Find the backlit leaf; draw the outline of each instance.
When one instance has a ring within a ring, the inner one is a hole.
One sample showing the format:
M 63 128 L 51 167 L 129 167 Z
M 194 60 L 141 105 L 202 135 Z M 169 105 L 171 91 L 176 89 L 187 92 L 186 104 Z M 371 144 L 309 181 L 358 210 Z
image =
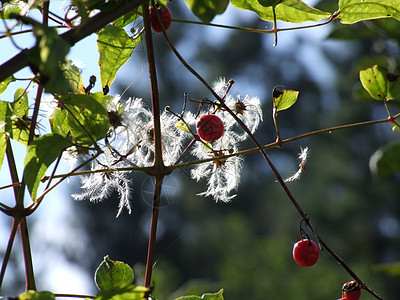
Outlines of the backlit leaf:
M 189 8 L 193 13 L 195 15 L 201 20 L 204 22 L 210 22 L 216 15 L 221 14 L 225 11 L 228 4 L 229 4 L 229 0 L 217 0 L 219 1 L 211 0 L 185 0 L 187 5 Z
M 135 39 L 129 37 L 124 29 L 116 26 L 109 25 L 100 30 L 97 41 L 98 49 L 100 56 L 99 60 L 101 83 L 103 88 L 106 86 L 110 87 L 116 76 L 116 74 L 120 67 L 126 63 L 134 49 L 141 41 L 141 36 Z
M 31 142 L 28 147 L 24 165 L 24 180 L 34 202 L 36 200 L 37 192 L 40 182 L 45 173 L 48 168 L 57 158 L 61 154 L 63 150 L 71 146 L 72 142 L 68 139 L 57 134 L 52 133 L 40 137 Z
M 21 88 L 15 91 L 14 97 L 15 101 L 13 102 L 0 101 L 0 128 L 2 132 L 7 132 L 11 138 L 17 141 L 26 146 L 27 145 L 31 121 L 28 115 L 28 98 L 25 89 Z
M 85 87 L 82 80 L 81 73 L 80 69 L 76 66 L 75 66 L 71 60 L 67 59 L 66 60 L 61 66 L 61 69 L 63 73 L 66 80 L 65 84 L 67 85 L 64 92 L 63 93 L 85 94 Z
M 0 94 L 1 94 L 5 91 L 7 87 L 10 82 L 15 81 L 15 77 L 13 76 L 9 76 L 8 78 L 1 82 L 0 83 Z
M 122 262 L 118 261 L 113 261 L 106 256 L 95 272 L 95 282 L 99 290 L 104 291 L 115 291 L 119 289 L 125 288 L 131 285 L 133 281 L 134 277 L 133 271 L 130 266 Z
M 223 289 L 222 289 L 216 293 L 206 293 L 201 296 L 185 296 L 174 299 L 177 300 L 223 300 Z
M 332 15 L 328 12 L 324 12 L 309 6 L 305 3 L 299 0 L 284 0 L 280 1 L 272 0 L 231 0 L 232 5 L 238 8 L 252 11 L 256 13 L 261 19 L 272 22 L 274 19 L 273 11 L 273 7 L 275 4 L 276 19 L 281 21 L 295 23 L 299 23 L 309 21 L 318 21 L 325 18 L 328 18 Z
M 93 144 L 93 141 L 97 141 L 105 137 L 110 125 L 106 109 L 95 99 L 88 95 L 62 95 L 59 100 L 66 108 L 61 107 L 55 111 L 50 121 L 52 127 L 52 131 L 66 137 L 67 135 L 72 137 L 75 142 L 80 144 L 83 146 L 89 146 Z
M 3 19 L 11 19 L 13 14 L 18 15 L 20 15 L 21 11 L 22 11 L 20 3 L 16 2 L 9 2 L 11 3 L 7 3 L 3 4 L 0 10 L 0 18 Z
M 392 174 L 396 172 L 400 171 L 400 143 L 393 143 L 383 147 L 379 149 L 371 156 L 369 164 L 371 172 L 379 177 L 384 177 Z
M 388 73 L 386 69 L 377 65 L 373 66 L 373 67 L 360 71 L 360 75 L 359 75 L 362 85 L 374 99 L 379 100 L 388 100 L 395 99 L 400 97 L 400 84 L 399 77 L 400 76 Z
M 40 292 L 32 290 L 29 290 L 19 295 L 17 299 L 20 300 L 54 300 L 55 298 L 54 294 L 48 291 L 44 291 Z
M 190 127 L 185 123 L 181 121 L 179 121 L 175 123 L 175 127 L 178 129 L 188 133 L 191 133 Z
M 0 170 L 1 168 L 5 154 L 6 150 L 7 142 L 7 134 L 5 132 L 1 132 L 0 130 Z
M 340 13 L 337 17 L 341 19 L 341 23 L 347 24 L 351 24 L 359 21 L 373 19 L 383 18 L 387 18 L 391 17 L 400 20 L 400 0 L 367 0 L 363 1 L 357 0 L 339 0 L 339 7 Z
M 138 286 L 132 285 L 127 287 L 123 288 L 116 289 L 115 291 L 99 291 L 95 299 L 98 300 L 147 300 L 150 298 L 146 295 L 149 293 L 149 289 L 145 287 L 141 286 Z
M 288 90 L 283 90 L 278 97 L 274 98 L 274 103 L 277 110 L 278 111 L 284 110 L 290 108 L 297 100 L 299 92 L 298 91 Z
M 135 12 L 129 12 L 127 13 L 116 20 L 111 24 L 118 27 L 124 27 L 128 25 L 137 19 L 137 18 L 141 16 Z M 136 10 L 139 12 L 143 11 L 142 10 L 142 8 L 140 7 Z

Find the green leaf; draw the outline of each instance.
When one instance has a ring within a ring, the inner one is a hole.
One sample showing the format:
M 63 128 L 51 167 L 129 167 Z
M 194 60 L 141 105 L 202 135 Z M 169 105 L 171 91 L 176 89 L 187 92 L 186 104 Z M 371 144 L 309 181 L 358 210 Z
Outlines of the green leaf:
M 200 297 L 201 296 L 185 296 L 174 299 L 177 300 L 197 300 L 201 299 L 206 300 L 223 300 L 223 289 L 222 289 L 216 293 L 208 293 L 204 294 Z
M 58 79 L 61 70 L 59 66 L 64 60 L 70 49 L 70 45 L 62 38 L 58 34 L 56 30 L 26 17 L 21 17 L 22 21 L 33 26 L 33 32 L 36 38 L 36 47 L 29 51 L 28 53 L 30 61 L 40 73 L 42 77 L 41 79 L 46 85 L 48 81 L 52 82 L 53 78 Z
M 400 20 L 400 0 L 367 0 L 363 1 L 357 0 L 339 0 L 339 7 L 340 13 L 338 16 L 343 24 L 350 24 L 365 20 L 383 18 L 387 18 L 391 17 Z
M 387 99 L 395 99 L 400 97 L 400 84 L 399 75 L 389 73 L 387 74 L 388 86 L 388 94 Z
M 373 264 L 372 268 L 374 271 L 386 274 L 393 276 L 400 277 L 400 262 L 396 262 L 394 263 L 390 263 L 374 265 Z
M 50 120 L 52 131 L 65 137 L 68 135 L 72 137 L 76 143 L 78 143 L 84 146 L 89 146 L 93 144 L 93 141 L 97 141 L 104 138 L 110 126 L 106 109 L 95 99 L 88 95 L 62 95 L 59 100 L 67 109 L 61 107 L 56 110 Z
M 100 291 L 114 291 L 125 288 L 131 285 L 133 281 L 134 277 L 133 271 L 130 266 L 122 262 L 118 261 L 114 261 L 110 260 L 108 256 L 106 256 L 95 272 L 95 279 L 96 285 Z
M 191 133 L 190 127 L 185 123 L 181 121 L 177 121 L 175 124 L 175 127 L 178 129 L 188 133 Z
M 18 15 L 20 15 L 22 11 L 21 6 L 19 2 L 11 2 L 9 3 L 5 3 L 0 10 L 0 18 L 3 19 L 8 19 L 13 18 L 13 14 Z
M 379 177 L 384 177 L 392 174 L 396 172 L 400 171 L 400 143 L 393 143 L 383 147 L 379 149 L 371 156 L 369 164 L 371 172 Z
M 108 95 L 104 95 L 103 92 L 97 92 L 90 95 L 92 97 L 104 107 L 106 108 L 107 107 L 111 104 L 114 98 L 114 96 Z M 122 114 L 122 111 L 118 111 L 121 112 Z
M 113 22 L 112 25 L 119 27 L 124 27 L 128 25 L 137 19 L 137 18 L 141 16 L 135 12 L 128 12 Z M 141 5 L 137 10 L 138 12 L 142 12 L 142 10 Z
M 41 180 L 47 169 L 57 158 L 61 154 L 63 150 L 71 146 L 72 142 L 68 139 L 58 134 L 51 133 L 40 137 L 30 143 L 27 150 L 27 153 L 24 164 L 24 180 L 31 194 L 33 201 L 36 201 L 37 191 Z
M 274 98 L 274 103 L 275 107 L 277 110 L 278 111 L 284 110 L 290 108 L 297 100 L 299 92 L 298 91 L 290 90 L 283 90 L 278 97 Z
M 207 23 L 211 21 L 216 15 L 221 14 L 225 11 L 228 4 L 229 4 L 229 0 L 217 0 L 219 1 L 211 0 L 185 0 L 187 5 L 189 8 L 193 13 L 195 15 L 202 21 Z
M 65 79 L 64 83 L 65 87 L 61 93 L 63 94 L 67 93 L 80 94 L 85 94 L 85 88 L 81 75 L 81 71 L 78 67 L 74 65 L 72 61 L 68 59 L 65 60 L 65 61 L 60 67 L 63 73 Z M 60 89 L 59 92 L 60 94 Z
M 21 88 L 16 90 L 14 97 L 15 101 L 11 103 L 4 101 L 0 101 L 0 126 L 2 131 L 8 133 L 11 138 L 17 141 L 26 146 L 28 141 L 29 132 L 31 121 L 28 115 L 28 98 L 25 89 Z
M 60 94 L 68 92 L 73 92 L 67 88 L 69 88 L 68 82 L 65 78 L 62 68 L 65 58 L 69 51 L 71 45 L 60 36 L 55 28 L 51 28 L 28 17 L 18 16 L 18 20 L 22 21 L 22 22 L 33 26 L 33 32 L 36 38 L 36 44 L 34 48 L 26 51 L 28 55 L 31 69 L 35 74 L 40 73 L 40 81 L 48 93 Z
M 55 298 L 55 297 L 51 292 L 47 291 L 37 292 L 38 291 L 29 290 L 19 295 L 17 299 L 20 300 L 54 300 Z
M 12 76 L 14 75 L 10 76 L 4 80 L 5 81 L 0 82 L 0 94 L 4 93 L 4 92 L 6 89 L 9 83 L 14 81 L 16 80 L 14 76 Z
M 100 56 L 99 60 L 101 83 L 103 88 L 106 86 L 110 87 L 111 83 L 114 81 L 116 74 L 119 69 L 130 57 L 134 49 L 141 41 L 141 36 L 135 39 L 130 38 L 124 29 L 116 26 L 108 25 L 99 32 L 97 43 Z
M 394 99 L 400 97 L 400 88 L 399 77 L 400 76 L 388 73 L 386 69 L 375 64 L 374 66 L 365 70 L 361 70 L 359 76 L 361 82 L 363 86 L 374 99 L 379 100 L 389 100 Z
M 252 11 L 256 13 L 261 19 L 268 21 L 274 21 L 273 8 L 275 4 L 276 19 L 281 21 L 295 23 L 299 23 L 309 21 L 318 21 L 325 18 L 328 18 L 332 15 L 328 12 L 324 12 L 309 6 L 303 2 L 299 0 L 284 0 L 280 1 L 256 0 L 231 0 L 232 5 L 238 8 Z M 277 4 L 275 3 L 280 2 Z
M 149 293 L 149 289 L 145 287 L 141 286 L 138 286 L 133 285 L 123 288 L 116 289 L 115 291 L 99 291 L 95 300 L 139 300 L 137 299 L 147 300 L 148 298 L 147 294 Z
M 28 97 L 25 88 L 20 88 L 16 90 L 14 96 L 14 100 L 15 100 L 12 104 L 12 110 L 11 123 L 12 125 L 11 138 L 23 144 L 23 145 L 27 145 L 29 134 L 30 127 L 31 123 L 31 119 L 28 116 Z
M 204 147 L 207 152 L 209 152 L 213 150 L 212 145 L 210 142 L 205 142 L 204 140 Z
M 6 150 L 7 142 L 7 134 L 4 132 L 0 132 L 0 168 L 1 170 L 2 165 Z

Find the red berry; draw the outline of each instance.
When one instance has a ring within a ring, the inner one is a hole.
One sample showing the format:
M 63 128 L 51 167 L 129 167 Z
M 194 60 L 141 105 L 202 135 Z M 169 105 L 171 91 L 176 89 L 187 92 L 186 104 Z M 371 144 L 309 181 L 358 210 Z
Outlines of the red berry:
M 314 241 L 307 239 L 302 239 L 295 244 L 293 248 L 293 257 L 297 264 L 301 266 L 310 266 L 314 265 L 317 261 L 319 257 L 319 249 L 317 245 Z
M 343 297 L 348 300 L 358 300 L 360 297 L 362 291 L 361 286 L 357 281 L 351 281 L 346 283 L 345 283 L 342 288 L 342 297 Z
M 205 141 L 209 142 L 217 140 L 222 137 L 222 136 L 224 132 L 224 126 L 222 121 L 218 116 L 211 114 L 205 114 L 207 115 L 203 115 L 197 123 L 197 132 L 201 139 Z
M 170 10 L 166 7 L 159 6 L 157 9 L 159 15 L 162 22 L 162 24 L 165 30 L 166 30 L 170 27 L 171 21 L 172 16 Z M 162 32 L 162 28 L 159 22 L 158 21 L 155 9 L 152 5 L 149 10 L 150 19 L 152 27 L 152 29 L 156 32 Z

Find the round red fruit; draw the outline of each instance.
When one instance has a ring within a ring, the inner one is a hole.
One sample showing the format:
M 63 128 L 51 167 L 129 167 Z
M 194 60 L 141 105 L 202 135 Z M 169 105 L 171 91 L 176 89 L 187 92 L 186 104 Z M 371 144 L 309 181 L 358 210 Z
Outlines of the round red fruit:
M 342 297 L 343 297 L 348 300 L 358 300 L 360 297 L 362 290 L 361 285 L 356 281 L 351 281 L 346 283 L 345 283 L 342 288 Z
M 317 261 L 319 257 L 319 248 L 315 242 L 311 240 L 307 239 L 302 239 L 295 244 L 293 248 L 293 257 L 297 264 L 301 266 L 310 266 L 314 265 Z
M 224 126 L 222 121 L 218 116 L 211 114 L 205 114 L 207 115 L 203 115 L 197 123 L 197 132 L 201 139 L 205 141 L 210 142 L 215 141 L 222 137 L 222 136 L 224 132 Z
M 165 6 L 160 6 L 155 9 L 152 5 L 149 10 L 150 19 L 152 28 L 155 32 L 162 32 L 162 28 L 159 22 L 156 14 L 156 10 L 157 9 L 159 15 L 163 26 L 166 31 L 170 26 L 172 17 L 170 10 Z

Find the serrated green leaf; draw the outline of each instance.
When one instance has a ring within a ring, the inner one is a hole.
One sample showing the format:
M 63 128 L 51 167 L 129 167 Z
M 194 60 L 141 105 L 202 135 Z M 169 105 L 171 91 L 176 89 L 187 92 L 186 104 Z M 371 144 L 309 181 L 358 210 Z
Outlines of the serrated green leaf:
M 275 9 L 276 19 L 281 21 L 295 23 L 299 23 L 309 21 L 318 21 L 325 18 L 328 18 L 332 15 L 328 12 L 324 12 L 309 6 L 303 2 L 299 0 L 283 0 L 276 4 L 277 1 L 246 0 L 231 0 L 232 5 L 238 8 L 252 11 L 256 13 L 261 19 L 272 22 L 274 19 L 273 11 L 273 7 L 276 3 Z
M 400 171 L 400 143 L 394 143 L 385 146 L 379 149 L 371 156 L 369 164 L 371 172 L 379 177 L 384 177 L 392 174 L 396 172 Z
M 134 273 L 130 266 L 122 262 L 118 261 L 114 261 L 110 260 L 108 256 L 106 256 L 95 272 L 95 283 L 99 290 L 104 291 L 115 291 L 131 286 L 134 278 Z
M 299 92 L 298 91 L 290 90 L 284 90 L 278 97 L 274 98 L 274 102 L 275 108 L 279 111 L 287 109 L 294 105 L 297 100 Z
M 211 21 L 216 15 L 221 14 L 225 11 L 228 4 L 229 4 L 229 0 L 221 0 L 217 1 L 213 0 L 185 0 L 186 3 L 189 8 L 193 13 L 196 16 L 202 21 L 207 23 Z
M 5 81 L 0 82 L 0 94 L 4 93 L 4 92 L 6 89 L 9 83 L 14 81 L 16 80 L 14 76 L 9 76 L 9 77 L 4 80 Z
M 338 16 L 343 24 L 350 24 L 358 22 L 364 20 L 384 18 L 388 18 L 391 17 L 400 20 L 400 0 L 367 0 L 363 1 L 357 0 L 339 0 L 339 7 L 340 13 Z
M 390 263 L 374 265 L 373 264 L 372 268 L 374 271 L 386 274 L 393 276 L 400 277 L 400 262 L 396 262 L 394 263 Z
M 72 137 L 75 142 L 80 144 L 83 146 L 89 146 L 93 144 L 93 141 L 97 141 L 104 138 L 110 126 L 106 109 L 92 97 L 88 95 L 62 95 L 59 100 L 67 109 L 61 107 L 54 112 L 53 116 L 50 120 L 52 131 L 65 137 L 68 135 Z
M 138 300 L 142 299 L 143 300 L 147 300 L 148 298 L 147 294 L 149 293 L 149 289 L 145 287 L 141 286 L 138 286 L 132 285 L 127 287 L 118 289 L 114 291 L 99 291 L 99 292 L 96 297 L 95 300 Z
M 99 32 L 97 43 L 100 56 L 99 60 L 101 83 L 103 88 L 106 86 L 110 87 L 111 83 L 114 81 L 116 74 L 120 67 L 126 63 L 134 49 L 141 41 L 141 36 L 135 39 L 130 38 L 124 29 L 116 26 L 108 25 Z
M 180 297 L 175 299 L 176 300 L 197 300 L 201 299 L 206 300 L 223 300 L 223 289 L 222 289 L 216 293 L 208 293 L 204 294 L 200 297 L 201 296 L 192 296 L 194 295 Z
M 175 127 L 178 129 L 188 133 L 191 133 L 190 127 L 185 123 L 181 121 L 177 121 L 175 124 Z
M 388 94 L 388 90 L 387 86 L 388 84 L 387 75 L 387 70 L 379 66 L 376 65 L 371 68 L 365 70 L 361 70 L 359 76 L 361 82 L 363 86 L 375 100 L 383 100 L 387 98 Z
M 34 202 L 36 200 L 37 191 L 41 180 L 49 166 L 54 162 L 64 149 L 69 147 L 73 144 L 69 139 L 57 134 L 52 133 L 40 137 L 31 142 L 28 147 L 26 157 L 24 163 L 24 181 L 27 185 L 29 191 Z
M 54 294 L 50 293 L 52 292 L 46 291 L 38 292 L 33 290 L 29 290 L 19 295 L 17 299 L 20 300 L 54 300 L 55 298 Z

